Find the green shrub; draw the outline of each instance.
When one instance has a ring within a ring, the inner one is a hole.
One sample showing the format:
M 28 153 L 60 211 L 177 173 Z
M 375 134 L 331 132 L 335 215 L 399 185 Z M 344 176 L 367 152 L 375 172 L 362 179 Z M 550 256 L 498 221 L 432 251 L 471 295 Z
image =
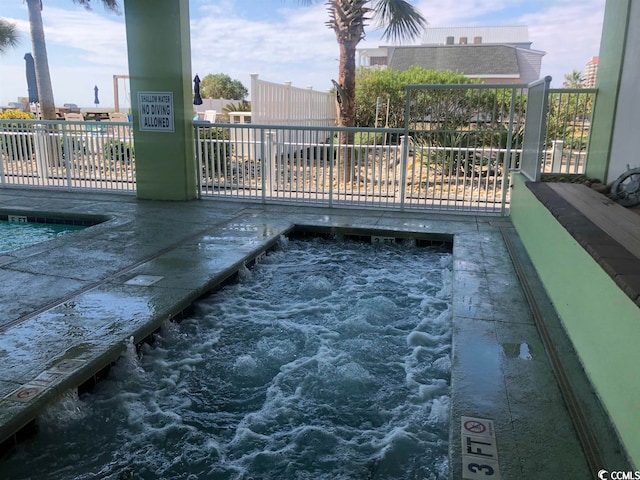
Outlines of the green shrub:
M 33 125 L 20 122 L 12 122 L 9 124 L 3 123 L 0 128 L 12 134 L 8 136 L 4 135 L 0 136 L 0 148 L 2 155 L 12 160 L 22 160 L 30 158 L 34 151 Z M 7 110 L 0 113 L 0 119 L 21 120 L 34 120 L 36 115 L 18 110 Z M 24 133 L 16 133 L 18 132 L 26 132 Z
M 106 160 L 129 164 L 134 158 L 135 154 L 134 147 L 131 143 L 120 140 L 110 140 L 103 145 L 104 156 Z
M 233 153 L 233 147 L 229 140 L 229 129 L 220 127 L 214 128 L 199 128 L 199 138 L 200 148 L 202 155 L 202 161 L 207 164 L 210 171 L 215 169 L 220 161 L 221 174 L 229 170 L 230 160 Z
M 384 141 L 384 132 L 356 132 L 354 136 L 354 145 L 382 145 Z
M 400 128 L 404 126 L 405 119 L 406 91 L 405 86 L 409 84 L 474 84 L 481 83 L 477 80 L 472 80 L 459 73 L 425 69 L 417 66 L 413 66 L 406 70 L 398 71 L 389 69 L 381 70 L 359 69 L 357 73 L 356 90 L 356 126 L 371 127 L 375 126 L 376 120 L 376 108 L 379 100 L 378 119 L 378 126 L 383 127 L 388 122 L 388 126 L 392 128 Z M 423 117 L 424 112 L 415 111 L 412 107 L 412 122 Z M 440 93 L 433 93 L 434 96 Z M 423 104 L 426 99 L 422 99 Z
M 251 110 L 251 103 L 246 101 L 242 101 L 235 104 L 231 103 L 230 103 L 222 109 L 224 113 L 239 112 L 250 112 Z

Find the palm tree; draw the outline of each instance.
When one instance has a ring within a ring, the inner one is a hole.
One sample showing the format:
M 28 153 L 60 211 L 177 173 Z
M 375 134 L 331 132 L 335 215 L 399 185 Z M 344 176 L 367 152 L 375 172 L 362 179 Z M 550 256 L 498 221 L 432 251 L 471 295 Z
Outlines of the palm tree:
M 340 51 L 338 80 L 333 82 L 336 89 L 338 101 L 338 126 L 355 126 L 355 95 L 356 63 L 355 58 L 357 45 L 365 36 L 365 28 L 370 20 L 375 20 L 375 27 L 384 28 L 383 38 L 393 41 L 401 41 L 414 39 L 421 34 L 426 22 L 423 16 L 406 0 L 327 0 L 326 4 L 330 19 L 325 24 L 335 32 Z
M 33 53 L 36 75 L 42 119 L 55 121 L 56 117 L 54 99 L 48 63 L 42 18 L 41 14 L 42 6 L 42 0 L 26 0 L 29 16 Z M 105 8 L 114 12 L 119 12 L 117 0 L 101 0 Z M 91 6 L 91 0 L 73 0 L 74 2 L 84 6 L 89 10 Z
M 370 20 L 374 20 L 376 27 L 384 28 L 383 38 L 393 41 L 401 41 L 413 39 L 420 35 L 426 23 L 424 17 L 406 0 L 325 0 L 329 16 L 326 25 L 335 32 L 340 52 L 338 81 L 332 80 L 336 91 L 338 107 L 338 126 L 355 127 L 356 64 L 355 59 L 357 45 L 365 36 L 365 28 Z M 343 178 L 347 182 L 352 181 L 353 159 L 353 150 L 346 147 L 343 154 L 344 162 Z M 343 145 L 352 144 L 354 139 L 353 132 L 341 132 L 339 142 Z M 314 0 L 306 0 L 307 4 Z
M 565 75 L 565 80 L 563 83 L 563 88 L 582 88 L 583 86 L 584 78 L 583 73 L 577 70 L 574 70 L 570 73 Z
M 19 36 L 16 25 L 9 22 L 2 18 L 0 18 L 0 54 L 5 53 L 8 48 L 16 47 L 19 42 Z

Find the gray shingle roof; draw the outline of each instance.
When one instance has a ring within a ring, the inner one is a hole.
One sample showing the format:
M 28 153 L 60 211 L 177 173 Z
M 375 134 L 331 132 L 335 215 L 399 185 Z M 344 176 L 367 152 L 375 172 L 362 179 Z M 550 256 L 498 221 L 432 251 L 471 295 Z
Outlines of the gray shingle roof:
M 389 68 L 396 70 L 405 70 L 414 65 L 429 69 L 457 71 L 466 75 L 478 75 L 482 76 L 501 75 L 519 75 L 519 71 L 515 47 L 503 45 L 476 45 L 428 46 L 422 45 L 420 46 L 400 46 L 388 47 L 389 58 L 388 63 Z

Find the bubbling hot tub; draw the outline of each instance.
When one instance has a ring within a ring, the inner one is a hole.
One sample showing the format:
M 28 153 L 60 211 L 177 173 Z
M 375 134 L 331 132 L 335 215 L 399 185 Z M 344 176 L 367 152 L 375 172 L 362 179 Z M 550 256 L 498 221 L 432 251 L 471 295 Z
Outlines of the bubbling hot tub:
M 50 479 L 77 478 L 348 479 L 448 478 L 448 464 L 452 255 L 445 247 L 417 247 L 413 241 L 377 245 L 317 238 L 303 241 L 282 239 L 281 248 L 260 259 L 252 270 L 242 269 L 237 282 L 196 303 L 194 313 L 179 324 L 167 323 L 152 345 L 144 345 L 139 356 L 133 346 L 89 396 L 62 401 L 40 420 L 40 434 L 0 466 L 9 478 L 28 478 L 34 471 L 47 472 Z

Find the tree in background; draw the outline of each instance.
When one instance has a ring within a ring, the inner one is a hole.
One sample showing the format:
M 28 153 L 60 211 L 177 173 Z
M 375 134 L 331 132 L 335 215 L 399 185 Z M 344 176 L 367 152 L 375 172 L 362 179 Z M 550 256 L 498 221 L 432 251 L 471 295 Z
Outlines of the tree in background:
M 588 140 L 588 131 L 586 127 L 590 124 L 593 111 L 595 95 L 586 91 L 579 92 L 557 92 L 550 94 L 548 99 L 547 134 L 548 141 L 559 140 L 564 141 L 564 148 L 586 151 Z M 582 86 L 570 88 L 583 88 Z
M 223 109 L 223 113 L 240 112 L 251 112 L 251 103 L 246 101 L 242 101 L 235 104 L 231 103 L 227 104 Z
M 448 71 L 429 70 L 415 65 L 406 70 L 399 71 L 388 69 L 382 70 L 364 69 L 358 69 L 356 88 L 356 96 L 355 125 L 363 127 L 373 127 L 376 122 L 376 114 L 378 98 L 380 99 L 380 106 L 378 114 L 378 126 L 387 126 L 391 128 L 400 128 L 404 126 L 405 114 L 406 93 L 405 86 L 409 84 L 459 84 L 480 83 L 466 77 L 462 74 Z M 389 106 L 389 115 L 388 122 L 386 121 L 387 109 L 387 102 Z
M 55 105 L 48 62 L 41 11 L 43 7 L 42 0 L 26 0 L 28 9 L 34 60 L 38 90 L 41 115 L 44 120 L 56 120 Z M 119 11 L 117 0 L 100 0 L 106 9 L 118 13 Z M 74 2 L 84 6 L 89 10 L 91 7 L 91 0 L 73 0 Z
M 564 76 L 565 80 L 563 83 L 563 88 L 583 88 L 584 77 L 582 73 L 577 70 L 573 70 L 572 72 Z
M 248 95 L 248 89 L 238 80 L 234 80 L 226 74 L 219 73 L 217 74 L 208 74 L 201 80 L 200 87 L 200 91 L 202 98 L 220 98 L 234 100 L 244 100 Z
M 19 42 L 19 36 L 16 25 L 9 22 L 2 18 L 0 18 L 0 55 L 6 52 L 8 48 L 13 48 L 17 46 Z
M 338 80 L 333 82 L 337 93 L 338 105 L 338 126 L 355 126 L 356 118 L 356 63 L 355 58 L 357 45 L 365 36 L 365 28 L 370 20 L 374 20 L 376 28 L 384 28 L 383 39 L 394 42 L 414 39 L 422 33 L 426 21 L 420 13 L 406 0 L 327 0 L 326 4 L 330 19 L 325 24 L 335 32 L 340 52 Z M 312 3 L 308 0 L 304 3 Z

